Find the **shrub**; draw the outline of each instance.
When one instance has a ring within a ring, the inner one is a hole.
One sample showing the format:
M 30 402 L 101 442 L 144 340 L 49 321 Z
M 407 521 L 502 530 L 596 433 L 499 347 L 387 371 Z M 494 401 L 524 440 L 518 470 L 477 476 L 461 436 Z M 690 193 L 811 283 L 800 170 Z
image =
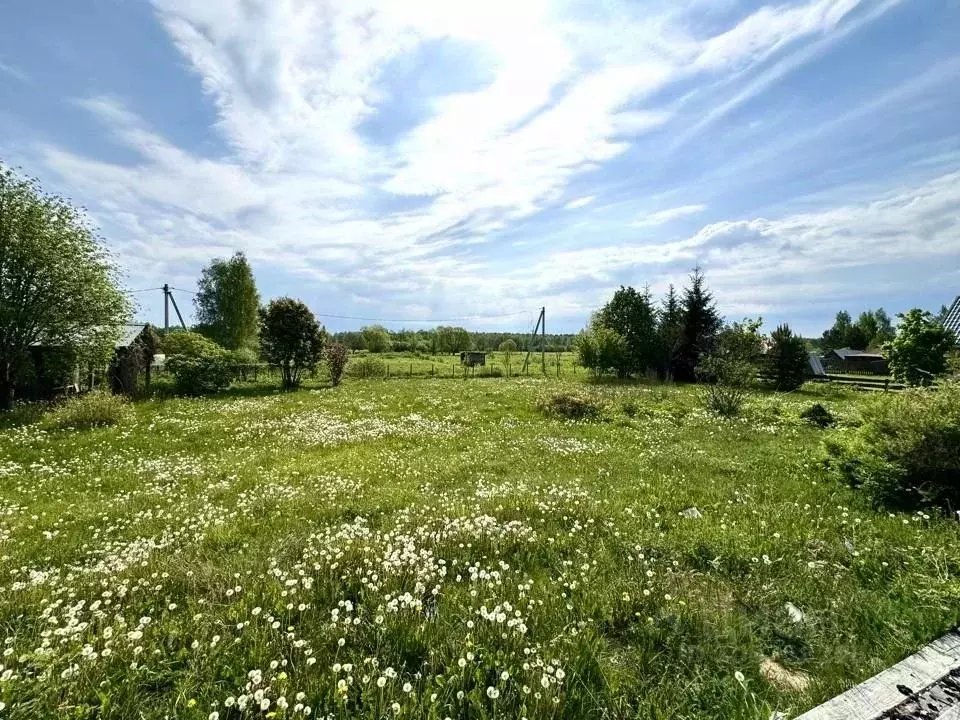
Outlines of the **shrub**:
M 597 420 L 603 416 L 604 404 L 600 399 L 580 392 L 559 392 L 540 397 L 537 402 L 538 409 L 545 415 L 573 420 Z
M 924 386 L 932 384 L 936 378 L 947 370 L 947 357 L 956 340 L 951 331 L 946 329 L 928 312 L 916 308 L 897 315 L 900 320 L 894 340 L 889 343 L 888 348 L 890 369 L 896 380 L 913 386 L 920 385 Z
M 326 349 L 326 360 L 331 380 L 333 386 L 339 385 L 349 360 L 349 351 L 343 344 L 335 342 L 329 345 Z
M 821 403 L 815 403 L 800 413 L 800 418 L 820 428 L 825 428 L 833 426 L 836 422 L 834 416 Z
M 49 426 L 58 429 L 75 429 L 79 430 L 116 425 L 129 418 L 132 414 L 131 404 L 122 396 L 99 392 L 91 392 L 84 395 L 69 399 L 50 414 L 47 419 Z
M 825 443 L 828 467 L 851 484 L 871 494 L 876 504 L 910 507 L 929 505 L 957 508 L 960 503 L 960 384 L 949 382 L 936 389 L 914 389 L 873 398 L 862 410 L 862 424 L 840 434 Z
M 197 357 L 223 350 L 217 343 L 198 333 L 184 330 L 174 330 L 166 333 L 160 339 L 160 351 L 169 357 L 176 355 Z
M 234 370 L 227 353 L 223 349 L 219 351 L 200 356 L 175 355 L 166 360 L 166 369 L 170 371 L 175 380 L 174 385 L 177 394 L 196 396 L 215 393 L 227 389 L 232 382 Z
M 705 387 L 702 394 L 704 405 L 708 411 L 721 417 L 729 418 L 738 416 L 741 410 L 746 396 L 746 392 L 743 386 L 727 384 L 723 382 L 717 382 Z
M 288 389 L 298 388 L 304 371 L 312 371 L 321 359 L 325 332 L 308 307 L 301 301 L 286 297 L 272 300 L 267 307 L 260 310 L 260 337 L 262 354 L 272 364 L 280 369 L 283 388 Z

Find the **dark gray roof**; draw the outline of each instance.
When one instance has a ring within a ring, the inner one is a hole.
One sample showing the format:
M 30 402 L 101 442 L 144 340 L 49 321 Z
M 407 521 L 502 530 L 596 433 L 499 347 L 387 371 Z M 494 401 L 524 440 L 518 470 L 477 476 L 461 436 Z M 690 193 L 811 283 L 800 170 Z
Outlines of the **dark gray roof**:
M 957 338 L 960 338 L 960 295 L 954 301 L 946 316 L 943 321 L 943 326 L 954 333 Z
M 823 377 L 827 374 L 823 366 L 821 359 L 818 354 L 814 352 L 810 352 L 808 355 L 808 360 L 811 371 L 815 377 Z
M 128 324 L 123 326 L 121 335 L 116 344 L 116 347 L 129 347 L 146 328 L 146 324 Z
M 849 348 L 842 348 L 838 349 L 834 349 L 833 352 L 842 359 L 846 359 L 856 357 L 870 359 L 885 359 L 883 355 L 866 351 L 857 350 Z

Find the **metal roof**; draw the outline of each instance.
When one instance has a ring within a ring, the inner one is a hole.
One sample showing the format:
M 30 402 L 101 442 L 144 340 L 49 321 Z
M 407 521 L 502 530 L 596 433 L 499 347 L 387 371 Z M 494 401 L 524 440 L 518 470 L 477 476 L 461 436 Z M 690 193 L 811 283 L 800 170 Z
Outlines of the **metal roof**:
M 954 301 L 950 309 L 944 319 L 942 324 L 946 329 L 951 330 L 958 339 L 960 339 L 960 295 Z
M 827 374 L 823 366 L 821 359 L 818 354 L 814 352 L 810 352 L 808 355 L 809 368 L 815 377 L 823 377 Z
M 852 349 L 848 347 L 846 348 L 834 349 L 833 352 L 842 359 L 857 357 L 880 359 L 884 359 L 884 356 L 876 353 Z
M 146 328 L 146 324 L 130 324 L 123 326 L 121 335 L 116 344 L 116 347 L 129 347 Z

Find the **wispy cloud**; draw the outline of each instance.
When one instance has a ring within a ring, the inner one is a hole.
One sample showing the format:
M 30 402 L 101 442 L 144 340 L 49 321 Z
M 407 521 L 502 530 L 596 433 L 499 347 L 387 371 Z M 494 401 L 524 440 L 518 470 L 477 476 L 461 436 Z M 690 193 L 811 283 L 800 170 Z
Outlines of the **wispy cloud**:
M 570 201 L 564 205 L 564 209 L 569 210 L 573 210 L 582 208 L 594 202 L 596 196 L 585 196 Z
M 15 66 L 2 61 L 0 61 L 0 72 L 22 82 L 29 83 L 31 82 L 30 77 L 23 71 Z
M 696 204 L 691 204 L 667 209 L 650 214 L 630 224 L 633 227 L 652 227 L 659 226 L 680 218 L 702 213 L 706 209 L 706 205 Z

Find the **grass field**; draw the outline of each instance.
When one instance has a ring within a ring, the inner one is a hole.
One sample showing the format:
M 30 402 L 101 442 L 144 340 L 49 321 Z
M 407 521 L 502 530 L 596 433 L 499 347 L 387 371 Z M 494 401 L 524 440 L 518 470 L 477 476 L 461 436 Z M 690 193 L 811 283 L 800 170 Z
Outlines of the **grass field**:
M 890 665 L 960 621 L 960 524 L 945 519 L 873 511 L 857 494 L 825 477 L 816 462 L 823 433 L 798 421 L 798 412 L 818 399 L 845 421 L 855 419 L 861 397 L 828 389 L 753 398 L 743 419 L 722 422 L 702 412 L 694 387 L 585 386 L 608 403 L 606 422 L 579 424 L 543 418 L 535 409 L 538 396 L 568 384 L 527 379 L 359 381 L 283 395 L 255 386 L 221 399 L 141 401 L 133 418 L 115 428 L 56 432 L 40 422 L 0 431 L 0 539 L 2 543 L 0 717 L 33 718 L 523 718 L 769 718 L 773 710 L 795 714 Z

